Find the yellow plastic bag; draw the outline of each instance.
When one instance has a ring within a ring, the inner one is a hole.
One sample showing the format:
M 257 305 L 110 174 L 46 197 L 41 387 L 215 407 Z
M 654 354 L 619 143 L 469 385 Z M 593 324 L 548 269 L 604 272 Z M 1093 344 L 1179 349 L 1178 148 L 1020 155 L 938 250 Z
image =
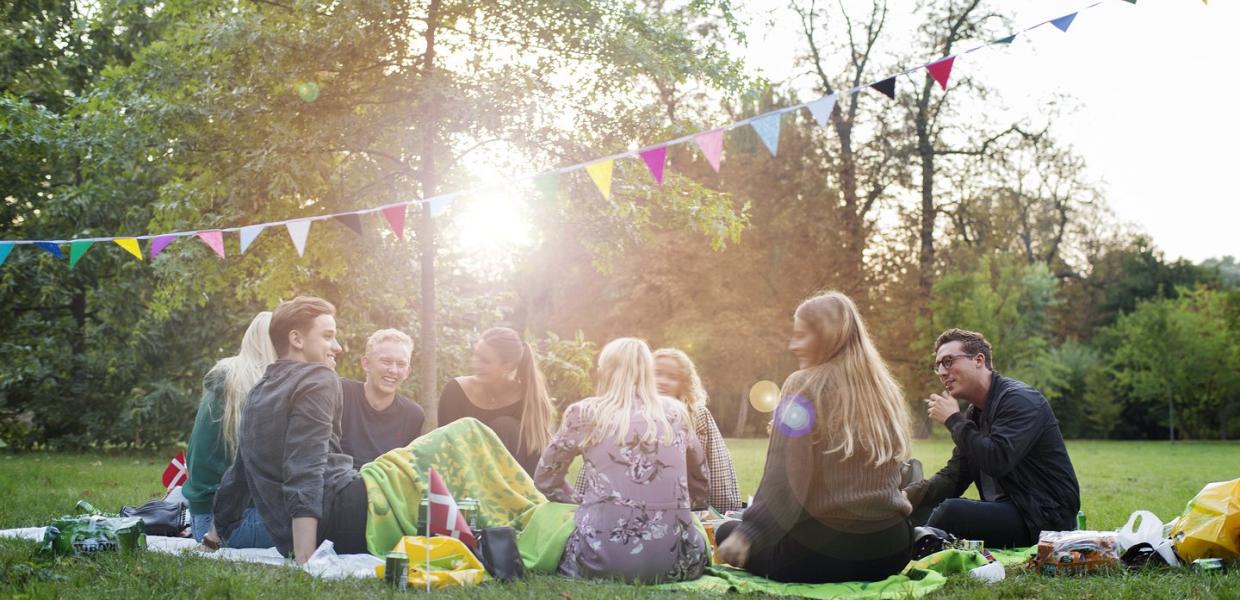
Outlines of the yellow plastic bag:
M 478 585 L 489 578 L 483 565 L 461 541 L 450 537 L 434 536 L 430 538 L 430 571 L 427 573 L 427 538 L 420 536 L 404 536 L 391 551 L 404 552 L 408 559 L 407 583 L 410 589 L 425 589 L 429 576 L 431 588 L 436 588 Z M 385 577 L 385 565 L 380 565 L 374 568 L 380 580 Z
M 1200 558 L 1220 558 L 1233 561 L 1240 560 L 1240 478 L 1230 481 L 1209 483 L 1189 502 L 1185 512 L 1181 515 L 1171 533 L 1175 551 L 1187 563 Z

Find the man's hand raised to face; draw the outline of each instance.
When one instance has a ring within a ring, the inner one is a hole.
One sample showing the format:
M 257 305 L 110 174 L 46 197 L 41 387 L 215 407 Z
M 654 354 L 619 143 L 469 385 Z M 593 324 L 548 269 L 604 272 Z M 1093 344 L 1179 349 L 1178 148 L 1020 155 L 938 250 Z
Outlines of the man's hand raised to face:
M 944 423 L 950 416 L 959 412 L 959 406 L 956 399 L 946 392 L 942 394 L 932 394 L 929 399 L 925 400 L 928 410 L 928 416 L 935 421 L 939 423 Z

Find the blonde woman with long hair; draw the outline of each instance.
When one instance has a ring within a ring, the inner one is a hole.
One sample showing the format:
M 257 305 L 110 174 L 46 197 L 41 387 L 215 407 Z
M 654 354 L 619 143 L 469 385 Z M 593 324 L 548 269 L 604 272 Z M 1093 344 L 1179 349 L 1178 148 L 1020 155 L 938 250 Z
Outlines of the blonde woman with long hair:
M 476 418 L 492 429 L 525 470 L 532 475 L 542 452 L 555 430 L 555 411 L 533 349 L 514 329 L 495 327 L 485 331 L 474 347 L 471 362 L 472 375 L 457 377 L 449 381 L 442 392 L 439 405 L 439 425 L 443 426 L 465 417 Z
M 559 429 L 543 453 L 534 477 L 536 486 L 553 501 L 582 504 L 575 516 L 575 530 L 570 536 L 559 565 L 559 573 L 573 577 L 619 579 L 631 582 L 650 583 L 691 580 L 700 576 L 707 564 L 706 541 L 693 526 L 691 508 L 705 506 L 709 491 L 708 475 L 699 440 L 692 430 L 686 405 L 658 393 L 653 357 L 644 340 L 621 337 L 605 345 L 599 356 L 596 395 L 569 406 Z M 569 466 L 578 454 L 583 458 L 584 495 L 576 493 L 565 479 Z
M 807 299 L 796 309 L 789 349 L 797 357 L 799 369 L 786 379 L 775 418 L 764 473 L 752 506 L 745 511 L 742 521 L 726 524 L 717 530 L 720 560 L 777 581 L 808 583 L 881 580 L 902 570 L 911 556 L 912 534 L 908 518 L 912 507 L 900 489 L 902 465 L 910 456 L 909 416 L 901 391 L 869 337 L 856 305 L 841 292 L 827 292 Z
M 202 396 L 186 452 L 186 459 L 189 477 L 182 490 L 189 504 L 194 538 L 200 542 L 212 525 L 212 504 L 224 473 L 236 457 L 242 414 L 250 392 L 270 364 L 278 359 L 269 335 L 269 329 L 272 313 L 265 310 L 254 317 L 245 332 L 238 355 L 219 360 L 204 378 Z M 244 523 L 228 540 L 229 547 L 272 547 L 271 539 L 253 507 L 246 511 Z
M 680 400 L 687 408 L 697 436 L 704 450 L 710 477 L 710 505 L 718 511 L 723 512 L 739 510 L 742 506 L 737 478 L 732 458 L 715 421 L 707 406 L 709 399 L 693 362 L 685 352 L 676 348 L 661 348 L 653 352 L 655 367 L 657 387 L 660 394 Z

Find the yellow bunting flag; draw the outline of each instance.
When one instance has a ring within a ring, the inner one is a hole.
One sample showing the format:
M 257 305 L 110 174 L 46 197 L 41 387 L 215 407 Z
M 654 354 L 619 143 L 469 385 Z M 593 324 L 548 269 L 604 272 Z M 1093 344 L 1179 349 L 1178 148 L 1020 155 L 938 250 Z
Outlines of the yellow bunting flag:
M 614 160 L 604 160 L 587 165 L 586 169 L 589 175 L 606 200 L 610 200 L 611 183 L 614 164 Z
M 112 240 L 119 246 L 126 250 L 136 258 L 141 261 L 143 258 L 139 243 L 136 238 L 117 238 Z

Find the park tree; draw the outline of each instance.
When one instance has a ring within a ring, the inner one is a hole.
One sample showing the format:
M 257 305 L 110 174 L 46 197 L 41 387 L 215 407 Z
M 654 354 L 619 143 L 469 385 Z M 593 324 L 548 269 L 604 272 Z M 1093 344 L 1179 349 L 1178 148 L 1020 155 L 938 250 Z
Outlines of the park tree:
M 1175 298 L 1157 298 L 1140 301 L 1132 312 L 1119 316 L 1115 323 L 1105 329 L 1103 341 L 1110 352 L 1109 368 L 1117 394 L 1124 402 L 1122 431 L 1128 435 L 1153 438 L 1166 437 L 1170 439 L 1236 438 L 1240 424 L 1240 342 L 1237 292 L 1223 292 L 1202 288 L 1191 289 L 1181 288 Z

